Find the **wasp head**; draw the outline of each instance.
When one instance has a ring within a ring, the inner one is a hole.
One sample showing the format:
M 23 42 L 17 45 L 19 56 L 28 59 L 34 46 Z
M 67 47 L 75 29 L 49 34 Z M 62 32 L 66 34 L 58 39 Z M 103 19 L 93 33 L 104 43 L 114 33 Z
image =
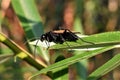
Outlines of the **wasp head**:
M 41 41 L 44 42 L 42 41 L 46 40 L 46 35 L 44 34 L 42 34 L 40 38 Z

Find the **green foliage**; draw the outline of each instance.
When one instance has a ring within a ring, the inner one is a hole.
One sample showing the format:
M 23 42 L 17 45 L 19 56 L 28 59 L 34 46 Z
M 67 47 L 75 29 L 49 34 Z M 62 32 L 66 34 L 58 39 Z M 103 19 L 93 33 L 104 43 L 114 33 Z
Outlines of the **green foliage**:
M 98 49 L 88 52 L 83 53 L 69 58 L 65 59 L 54 64 L 49 66 L 48 67 L 41 70 L 37 73 L 32 76 L 33 77 L 42 73 L 46 73 L 50 71 L 54 72 L 58 72 L 57 71 L 65 68 L 72 64 L 73 64 L 81 60 L 90 58 L 91 57 L 106 51 L 114 48 L 113 46 L 108 46 L 110 47 L 105 47 Z
M 120 31 L 114 31 L 112 32 L 106 32 L 92 35 L 85 37 L 83 37 L 75 42 L 69 42 L 67 41 L 62 44 L 57 44 L 48 48 L 51 50 L 64 50 L 68 51 L 71 50 L 73 51 L 80 50 L 78 51 L 86 49 L 86 51 L 65 59 L 63 59 L 60 61 L 55 62 L 52 64 L 50 64 L 49 58 L 49 54 L 46 53 L 48 52 L 45 48 L 45 50 L 41 47 L 38 48 L 39 52 L 42 55 L 38 55 L 44 60 L 39 59 L 35 59 L 34 56 L 29 53 L 31 51 L 27 51 L 22 48 L 14 42 L 8 38 L 2 33 L 0 33 L 0 42 L 4 44 L 9 47 L 12 51 L 10 51 L 10 53 L 13 51 L 15 56 L 15 57 L 19 57 L 20 59 L 25 61 L 32 66 L 38 70 L 39 71 L 35 73 L 28 79 L 31 79 L 41 74 L 49 75 L 50 78 L 59 80 L 60 79 L 68 79 L 68 74 L 69 76 L 68 69 L 69 66 L 74 64 L 83 60 L 86 60 L 99 54 L 101 54 L 104 52 L 120 47 Z M 41 17 L 38 12 L 34 1 L 32 0 L 12 0 L 12 5 L 15 12 L 20 21 L 20 23 L 22 27 L 24 30 L 26 39 L 29 40 L 33 39 L 37 37 L 40 37 L 41 34 L 43 34 L 43 26 L 42 22 Z M 95 80 L 103 76 L 117 67 L 120 66 L 120 54 L 118 54 L 114 56 L 114 57 L 104 64 L 97 69 L 88 76 L 87 75 L 86 79 L 91 80 Z M 2 63 L 5 61 L 9 60 L 9 57 L 12 55 L 13 57 L 13 54 L 7 54 L 5 56 L 3 51 L 2 53 L 4 54 L 0 54 L 0 63 Z M 80 20 L 76 18 L 76 22 L 74 26 L 76 26 L 78 27 L 81 26 L 81 23 L 78 23 L 82 20 L 80 18 Z M 76 11 L 81 13 L 79 15 L 81 16 L 83 8 L 81 8 L 81 10 Z M 55 75 L 59 72 L 63 73 L 60 75 Z M 58 57 L 58 53 L 56 52 L 55 53 Z M 70 47 L 67 47 L 69 46 L 65 43 L 68 43 Z M 87 51 L 87 49 L 92 49 L 89 51 Z M 32 48 L 31 50 L 33 52 L 34 52 Z M 75 2 L 79 2 L 78 0 Z M 32 46 L 34 45 L 30 45 L 28 46 Z M 80 2 L 83 3 L 83 1 Z M 0 23 L 1 25 L 1 21 Z M 75 28 L 77 29 L 79 28 Z M 7 50 L 9 51 L 9 49 Z M 4 58 L 6 59 L 3 59 Z
M 103 76 L 117 67 L 120 66 L 120 54 L 119 53 L 112 58 L 112 59 L 107 62 L 102 66 L 96 70 L 91 74 L 89 75 L 88 80 L 95 80 L 102 76 Z
M 12 0 L 12 4 L 16 14 L 17 15 L 24 30 L 26 36 L 25 36 L 27 39 L 29 43 L 29 40 L 35 39 L 39 39 L 39 38 L 43 33 L 43 26 L 41 18 L 39 13 L 38 12 L 37 8 L 34 1 L 32 0 L 25 0 L 27 1 L 22 0 L 18 1 L 20 0 Z M 48 60 L 48 55 L 44 54 L 45 53 L 41 47 L 38 47 L 37 50 L 38 50 L 40 55 L 46 60 Z M 32 53 L 34 53 L 34 48 L 35 50 L 34 46 L 32 46 L 30 45 L 33 50 Z
M 24 30 L 26 34 L 26 37 L 31 40 L 32 39 L 39 37 L 43 32 L 43 28 L 41 20 L 41 17 L 40 17 L 38 12 L 34 1 L 32 0 L 24 0 L 26 1 L 22 0 L 18 1 L 20 0 L 12 0 L 12 5 L 16 13 L 16 14 L 18 17 Z

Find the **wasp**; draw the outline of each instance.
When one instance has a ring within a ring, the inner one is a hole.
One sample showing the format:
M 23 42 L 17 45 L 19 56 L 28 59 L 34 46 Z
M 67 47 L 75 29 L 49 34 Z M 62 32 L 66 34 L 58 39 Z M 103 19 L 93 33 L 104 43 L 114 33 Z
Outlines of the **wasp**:
M 63 44 L 65 42 L 69 48 L 71 46 L 65 41 L 74 41 L 75 42 L 79 39 L 84 42 L 91 44 L 95 44 L 91 42 L 89 42 L 84 40 L 75 34 L 80 33 L 78 32 L 73 32 L 68 29 L 62 29 L 60 30 L 56 30 L 50 31 L 46 33 L 41 35 L 39 40 L 38 41 L 36 42 L 35 49 L 36 49 L 38 42 L 40 40 L 41 41 L 43 42 L 44 40 L 46 43 L 47 47 L 48 46 L 47 50 L 50 46 L 49 42 L 53 42 L 57 44 Z M 35 50 L 34 49 L 34 51 L 35 54 Z
M 75 34 L 79 32 L 73 32 L 68 29 L 61 29 L 63 30 L 58 30 L 50 31 L 46 33 L 41 35 L 40 39 L 42 42 L 45 41 L 49 42 L 53 42 L 57 44 L 60 43 L 58 44 L 62 44 L 67 41 L 74 41 L 75 42 L 79 39 L 84 42 L 92 44 L 94 43 L 90 42 L 84 40 Z M 70 47 L 67 43 L 66 44 Z M 49 49 L 50 44 L 48 47 Z M 47 43 L 46 42 L 46 44 L 47 44 Z

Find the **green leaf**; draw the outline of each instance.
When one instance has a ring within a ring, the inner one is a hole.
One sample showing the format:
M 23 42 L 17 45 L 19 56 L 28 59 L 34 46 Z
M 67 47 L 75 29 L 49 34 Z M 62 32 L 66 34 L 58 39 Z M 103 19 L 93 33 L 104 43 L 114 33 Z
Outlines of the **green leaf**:
M 72 57 L 65 59 L 54 64 L 49 66 L 48 67 L 41 70 L 32 76 L 31 75 L 30 79 L 42 73 L 46 73 L 45 74 L 50 71 L 54 72 L 54 73 L 67 67 L 69 67 L 67 66 L 75 63 L 81 60 L 90 58 L 91 57 L 101 53 L 109 50 L 114 48 L 114 46 L 108 46 L 110 47 L 106 47 L 92 51 L 83 53 L 78 55 L 76 55 Z
M 28 41 L 36 38 L 38 39 L 43 33 L 43 27 L 42 20 L 38 11 L 35 3 L 34 0 L 12 0 L 12 5 L 14 9 L 14 10 L 17 15 L 24 30 L 26 35 L 26 37 L 28 40 Z M 45 52 L 41 47 L 39 47 L 36 49 L 38 52 L 38 54 L 39 52 L 41 56 L 47 61 L 48 61 L 48 56 Z M 34 52 L 35 51 L 35 47 L 30 45 L 31 49 L 34 51 L 31 51 L 35 54 Z
M 41 20 L 41 18 L 36 7 L 34 0 L 12 0 L 12 5 L 14 9 L 15 12 L 19 18 L 20 21 L 22 26 L 23 27 L 25 32 L 28 39 L 30 39 L 30 40 L 35 38 L 36 37 L 40 37 L 40 36 L 43 32 L 43 26 Z
M 111 71 L 117 67 L 120 66 L 120 53 L 119 53 L 116 55 L 106 63 L 93 72 L 90 74 L 87 80 L 96 80 L 107 73 Z
M 91 48 L 103 47 L 112 45 L 119 44 L 120 42 L 120 31 L 115 31 L 113 32 L 108 32 L 97 34 L 92 35 L 87 37 L 82 38 L 82 40 L 80 39 L 75 42 L 70 42 L 66 41 L 66 43 L 61 44 L 57 44 L 50 47 L 50 49 L 66 49 L 66 48 L 70 49 L 74 48 L 72 49 L 76 48 L 74 49 L 79 48 L 77 49 Z M 69 45 L 69 46 L 66 44 L 67 42 Z M 86 41 L 88 42 L 83 42 Z M 83 40 L 85 41 L 82 41 Z M 93 43 L 95 44 L 92 44 Z

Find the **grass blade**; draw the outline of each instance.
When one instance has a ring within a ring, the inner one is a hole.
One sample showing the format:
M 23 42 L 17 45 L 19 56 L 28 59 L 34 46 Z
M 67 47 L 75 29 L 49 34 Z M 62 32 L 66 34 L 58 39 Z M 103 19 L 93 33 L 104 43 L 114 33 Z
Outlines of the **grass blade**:
M 88 79 L 86 80 L 96 80 L 107 73 L 111 71 L 120 65 L 120 53 L 119 53 L 116 55 L 110 60 L 99 68 L 89 75 Z
M 67 66 L 75 63 L 81 60 L 90 58 L 91 57 L 101 53 L 109 50 L 114 48 L 114 46 L 108 46 L 110 47 L 106 47 L 92 51 L 83 53 L 78 55 L 76 55 L 72 57 L 65 59 L 52 65 L 48 66 L 48 67 L 41 70 L 32 76 L 31 75 L 30 79 L 42 73 L 46 73 L 50 71 L 55 72 L 64 68 L 69 67 Z

